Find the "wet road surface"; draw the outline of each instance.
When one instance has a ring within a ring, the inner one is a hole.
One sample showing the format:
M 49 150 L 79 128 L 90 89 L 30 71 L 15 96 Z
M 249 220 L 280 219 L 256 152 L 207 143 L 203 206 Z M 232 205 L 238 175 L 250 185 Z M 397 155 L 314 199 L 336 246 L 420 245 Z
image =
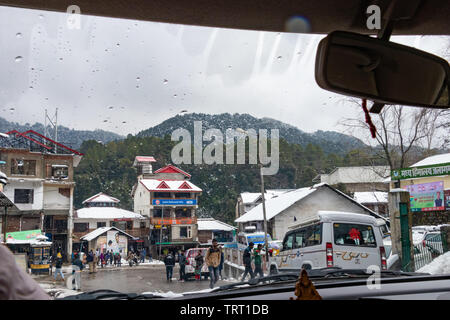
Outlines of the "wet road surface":
M 104 270 L 100 270 L 96 273 L 92 274 L 85 272 L 82 273 L 81 282 L 81 290 L 85 292 L 101 289 L 108 289 L 127 293 L 160 292 L 170 292 L 179 293 L 203 290 L 209 288 L 209 279 L 198 281 L 193 280 L 187 281 L 178 281 L 179 275 L 179 268 L 175 267 L 174 269 L 172 282 L 167 282 L 165 268 L 164 266 L 152 266 L 150 267 L 124 267 L 116 269 Z M 230 281 L 224 280 L 220 280 L 216 283 L 215 287 L 231 283 Z

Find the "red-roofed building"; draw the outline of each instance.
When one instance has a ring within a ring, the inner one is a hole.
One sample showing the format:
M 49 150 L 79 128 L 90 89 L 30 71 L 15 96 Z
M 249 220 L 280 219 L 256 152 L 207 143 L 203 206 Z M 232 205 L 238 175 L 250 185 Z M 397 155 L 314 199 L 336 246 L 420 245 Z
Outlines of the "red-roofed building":
M 135 158 L 134 165 L 137 169 L 138 177 L 137 182 L 134 186 L 132 192 L 132 196 L 134 200 L 134 212 L 138 213 L 148 218 L 150 229 L 150 239 L 148 245 L 154 255 L 158 255 L 161 249 L 163 253 L 165 249 L 175 251 L 181 249 L 187 249 L 198 245 L 198 236 L 196 211 L 198 208 L 198 198 L 202 191 L 201 189 L 189 181 L 192 175 L 175 166 L 171 165 L 165 166 L 153 172 L 151 165 L 153 157 L 139 156 Z
M 53 140 L 37 132 L 30 130 L 23 132 L 13 130 L 5 134 L 0 135 L 0 168 L 8 177 L 8 184 L 4 186 L 3 194 L 14 203 L 14 207 L 8 210 L 7 216 L 1 209 L 0 216 L 2 223 L 2 233 L 32 230 L 41 229 L 53 244 L 54 249 L 61 248 L 63 254 L 66 258 L 72 251 L 72 244 L 73 194 L 75 185 L 74 178 L 74 167 L 78 166 L 83 154 L 63 144 Z

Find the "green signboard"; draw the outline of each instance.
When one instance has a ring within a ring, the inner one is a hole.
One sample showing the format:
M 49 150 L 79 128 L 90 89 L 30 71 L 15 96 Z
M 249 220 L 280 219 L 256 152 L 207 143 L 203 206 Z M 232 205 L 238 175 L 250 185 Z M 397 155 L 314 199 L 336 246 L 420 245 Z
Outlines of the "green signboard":
M 41 230 L 37 229 L 38 230 L 31 230 L 16 232 L 6 233 L 6 239 L 23 240 L 31 240 L 36 239 L 37 236 L 42 234 Z
M 450 175 L 450 163 L 441 164 L 426 166 L 414 167 L 391 170 L 391 180 L 402 180 L 406 179 L 419 178 L 435 176 Z

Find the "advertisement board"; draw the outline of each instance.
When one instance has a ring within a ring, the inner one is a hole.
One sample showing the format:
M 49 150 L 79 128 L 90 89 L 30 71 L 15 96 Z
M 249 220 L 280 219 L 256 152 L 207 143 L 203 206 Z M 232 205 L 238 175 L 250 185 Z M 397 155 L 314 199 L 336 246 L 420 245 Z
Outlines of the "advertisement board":
M 122 256 L 127 253 L 127 237 L 123 235 L 121 235 L 119 231 L 113 230 L 107 232 L 106 247 L 107 252 L 112 250 L 113 253 L 121 253 Z
M 445 210 L 450 211 L 450 189 L 444 191 L 445 205 Z
M 6 233 L 6 239 L 23 240 L 32 240 L 36 239 L 37 236 L 42 234 L 41 231 L 42 230 L 37 229 L 36 230 L 32 230 L 22 231 L 16 232 Z
M 398 180 L 418 178 L 447 175 L 450 175 L 450 163 L 442 163 L 442 164 L 405 168 L 391 170 L 391 180 Z
M 152 199 L 152 205 L 184 205 L 188 206 L 189 205 L 197 205 L 197 200 L 195 199 Z
M 416 212 L 421 211 L 440 211 L 445 210 L 444 198 L 443 181 L 438 181 L 440 182 L 435 182 L 422 184 L 410 185 L 406 186 L 406 188 L 410 194 L 410 204 L 411 210 Z

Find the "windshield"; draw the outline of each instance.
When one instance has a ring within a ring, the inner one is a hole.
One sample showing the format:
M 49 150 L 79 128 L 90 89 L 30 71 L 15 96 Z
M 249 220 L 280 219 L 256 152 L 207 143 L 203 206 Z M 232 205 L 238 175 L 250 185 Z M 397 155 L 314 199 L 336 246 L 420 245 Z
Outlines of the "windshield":
M 419 167 L 448 165 L 449 112 L 386 105 L 381 114 L 371 116 L 380 136 L 371 139 L 360 100 L 322 90 L 315 81 L 315 54 L 324 34 L 269 32 L 203 27 L 91 16 L 71 14 L 0 6 L 0 67 L 0 182 L 7 178 L 7 184 L 0 183 L 2 225 L 1 239 L 18 258 L 24 270 L 44 287 L 71 294 L 101 289 L 140 293 L 180 293 L 207 290 L 242 280 L 247 244 L 252 241 L 251 262 L 254 271 L 264 249 L 264 230 L 268 241 L 276 240 L 270 251 L 269 261 L 262 259 L 261 272 L 266 275 L 284 268 L 282 250 L 310 247 L 320 253 L 309 260 L 319 262 L 311 268 L 327 268 L 326 246 L 380 247 L 375 236 L 380 233 L 369 225 L 344 223 L 334 224 L 331 230 L 317 226 L 294 232 L 282 243 L 294 226 L 315 219 L 320 210 L 366 214 L 378 219 L 390 218 L 388 194 L 391 189 L 423 186 L 411 191 L 412 226 L 447 224 L 450 174 L 431 175 L 417 179 L 390 181 L 391 170 L 410 167 L 420 161 Z M 449 36 L 394 36 L 390 40 L 426 51 L 448 59 Z M 50 261 L 31 246 L 37 237 L 22 233 L 32 231 L 44 236 L 49 245 Z M 219 276 L 211 283 L 209 260 L 217 261 Z M 207 259 L 207 250 L 213 246 L 213 238 L 219 243 Z M 435 251 L 426 265 L 443 253 Z M 289 267 L 301 269 L 300 258 Z M 204 261 L 196 259 L 200 246 Z M 420 234 L 413 232 L 414 245 Z

